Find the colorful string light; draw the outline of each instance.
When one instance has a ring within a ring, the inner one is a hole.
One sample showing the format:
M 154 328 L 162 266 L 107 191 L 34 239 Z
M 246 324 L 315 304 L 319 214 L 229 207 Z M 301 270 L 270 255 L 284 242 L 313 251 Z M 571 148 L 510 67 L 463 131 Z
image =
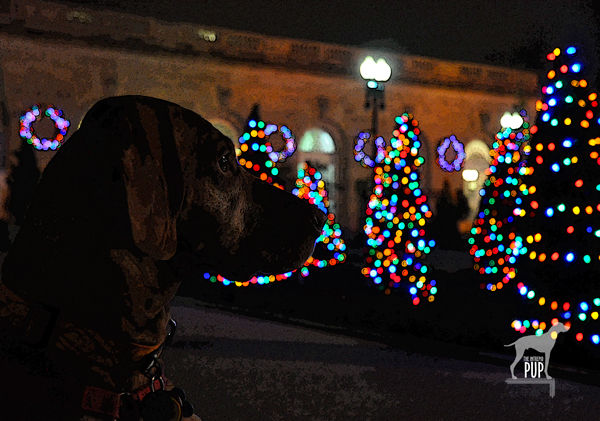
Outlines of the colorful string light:
M 49 105 L 42 114 L 40 110 L 40 105 L 35 104 L 20 117 L 20 128 L 19 135 L 36 149 L 45 151 L 58 149 L 64 142 L 70 123 L 63 115 L 62 111 Z M 52 119 L 55 127 L 57 131 L 54 138 L 50 139 L 43 138 L 41 140 L 35 133 L 32 126 L 35 121 L 44 117 L 44 115 Z
M 427 198 L 420 188 L 418 169 L 424 162 L 424 158 L 418 155 L 421 144 L 418 138 L 420 131 L 417 121 L 409 112 L 395 118 L 396 126 L 389 146 L 385 147 L 385 141 L 380 137 L 376 138 L 377 153 L 375 158 L 368 157 L 363 153 L 364 143 L 371 137 L 366 133 L 359 134 L 355 149 L 355 159 L 364 166 L 373 167 L 375 187 L 367 205 L 364 231 L 367 236 L 368 253 L 361 273 L 387 294 L 400 287 L 401 280 L 408 280 L 407 288 L 414 305 L 418 305 L 422 300 L 433 302 L 437 292 L 436 281 L 427 279 L 429 268 L 420 261 L 428 254 L 435 245 L 435 241 L 425 239 L 425 224 L 432 214 L 427 204 Z

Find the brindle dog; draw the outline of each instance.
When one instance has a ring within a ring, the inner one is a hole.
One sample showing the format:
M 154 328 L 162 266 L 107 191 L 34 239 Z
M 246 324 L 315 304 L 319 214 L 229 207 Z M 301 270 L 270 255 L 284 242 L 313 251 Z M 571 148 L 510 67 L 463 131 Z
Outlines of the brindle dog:
M 152 388 L 164 388 L 158 358 L 169 329 L 169 304 L 192 265 L 210 266 L 231 280 L 247 280 L 256 272 L 283 273 L 300 267 L 310 255 L 327 217 L 317 208 L 250 175 L 238 165 L 233 143 L 197 114 L 168 101 L 139 96 L 126 96 L 100 100 L 85 116 L 80 127 L 60 149 L 45 170 L 19 232 L 3 263 L 0 291 L 0 329 L 5 359 L 12 362 L 1 371 L 3 385 L 0 394 L 0 418 L 5 419 L 79 419 L 87 415 L 96 419 L 139 419 L 139 403 Z

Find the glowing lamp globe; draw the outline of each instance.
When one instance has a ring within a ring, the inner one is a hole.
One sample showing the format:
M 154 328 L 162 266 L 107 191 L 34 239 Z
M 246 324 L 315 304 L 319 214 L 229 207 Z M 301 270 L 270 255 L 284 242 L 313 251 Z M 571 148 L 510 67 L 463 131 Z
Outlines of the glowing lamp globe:
M 472 182 L 477 180 L 479 176 L 479 172 L 477 170 L 473 169 L 466 169 L 462 171 L 462 178 L 466 181 Z
M 502 127 L 509 128 L 516 130 L 520 128 L 522 126 L 523 122 L 523 118 L 517 113 L 516 112 L 512 114 L 508 112 L 505 112 L 500 122 Z
M 385 82 L 389 80 L 391 76 L 391 68 L 383 58 L 379 58 L 376 62 L 372 56 L 367 56 L 363 62 L 360 67 L 360 73 L 363 79 L 368 80 L 373 80 L 379 82 Z

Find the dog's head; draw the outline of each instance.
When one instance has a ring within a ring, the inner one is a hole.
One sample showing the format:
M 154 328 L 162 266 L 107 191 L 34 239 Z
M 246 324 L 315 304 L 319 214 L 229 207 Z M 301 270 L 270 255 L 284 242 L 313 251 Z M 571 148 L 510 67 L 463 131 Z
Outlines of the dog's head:
M 281 273 L 298 268 L 309 258 L 326 219 L 325 214 L 313 206 L 289 193 L 282 191 L 251 175 L 238 164 L 233 143 L 198 114 L 170 102 L 141 96 L 128 96 L 105 99 L 96 104 L 86 115 L 79 129 L 85 132 L 105 132 L 105 136 L 114 136 L 120 138 L 120 158 L 125 181 L 133 237 L 137 246 L 146 254 L 158 260 L 170 259 L 178 251 L 193 251 L 210 267 L 231 280 L 247 280 L 256 272 Z
M 550 331 L 558 333 L 563 333 L 568 331 L 569 329 L 570 328 L 564 325 L 564 324 L 559 322 L 551 327 L 550 330 Z

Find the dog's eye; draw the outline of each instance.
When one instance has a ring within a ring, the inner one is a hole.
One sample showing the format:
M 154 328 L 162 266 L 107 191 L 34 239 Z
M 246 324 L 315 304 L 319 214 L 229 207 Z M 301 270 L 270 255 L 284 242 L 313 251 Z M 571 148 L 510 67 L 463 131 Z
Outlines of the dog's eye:
M 225 173 L 227 173 L 229 170 L 230 172 L 230 164 L 227 155 L 224 155 L 219 161 L 219 165 L 221 170 Z

